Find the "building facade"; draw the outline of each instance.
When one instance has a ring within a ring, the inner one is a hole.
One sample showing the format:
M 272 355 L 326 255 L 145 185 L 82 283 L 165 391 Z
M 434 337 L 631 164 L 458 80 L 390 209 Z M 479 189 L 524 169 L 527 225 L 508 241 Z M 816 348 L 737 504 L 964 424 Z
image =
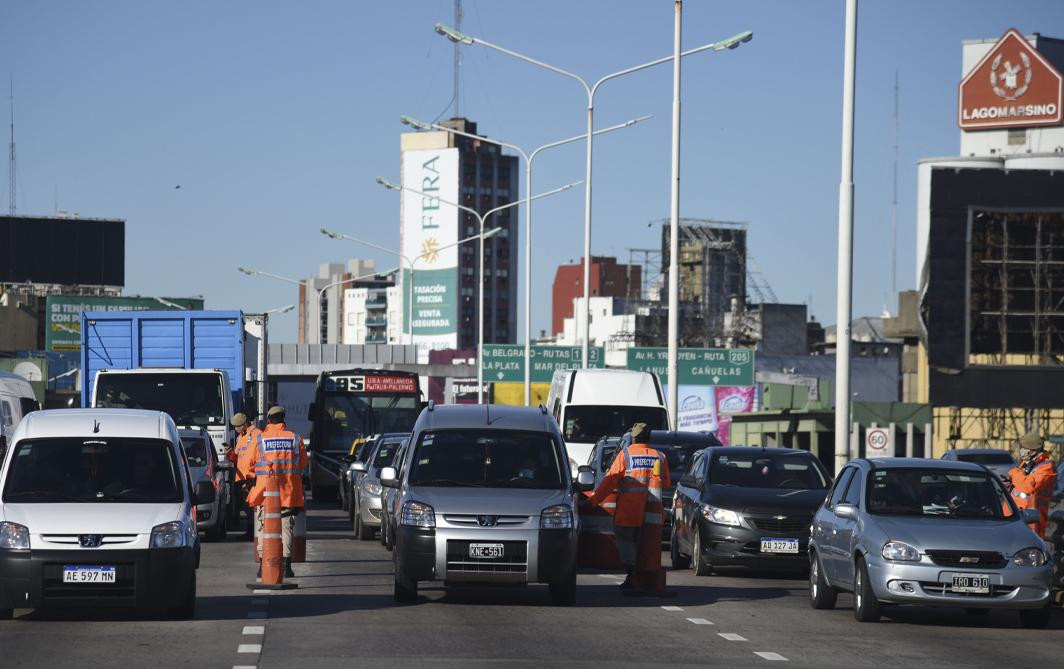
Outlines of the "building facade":
M 298 344 L 342 344 L 344 333 L 344 295 L 347 288 L 394 284 L 394 278 L 373 275 L 376 270 L 373 260 L 351 259 L 343 263 L 320 264 L 317 276 L 307 278 L 299 285 L 298 316 Z
M 642 269 L 640 265 L 618 263 L 616 257 L 592 256 L 590 267 L 590 294 L 594 308 L 596 298 L 621 298 L 625 300 L 638 300 L 641 296 Z M 576 264 L 562 265 L 557 268 L 552 288 L 552 310 L 551 333 L 556 335 L 565 334 L 565 320 L 574 317 L 574 300 L 580 298 L 582 305 L 583 291 L 583 258 Z
M 395 275 L 391 274 L 391 284 L 384 284 L 347 288 L 344 292 L 344 313 L 343 344 L 351 345 L 368 344 L 405 344 L 406 338 L 402 325 L 402 303 L 401 288 L 395 284 Z

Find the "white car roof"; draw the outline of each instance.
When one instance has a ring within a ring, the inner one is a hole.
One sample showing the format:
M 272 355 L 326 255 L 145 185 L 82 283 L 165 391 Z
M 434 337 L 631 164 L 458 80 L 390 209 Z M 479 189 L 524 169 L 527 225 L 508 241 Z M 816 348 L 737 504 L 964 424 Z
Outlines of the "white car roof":
M 615 369 L 581 369 L 576 371 L 573 381 L 574 386 L 570 392 L 571 398 L 566 403 L 572 405 L 611 405 L 644 406 L 663 406 L 663 398 L 659 394 L 652 374 L 640 371 Z
M 86 409 L 64 409 L 35 411 L 24 417 L 15 430 L 12 441 L 30 438 L 40 438 L 80 436 L 156 438 L 170 440 L 176 431 L 171 418 L 165 412 L 133 409 L 113 409 L 90 408 Z
M 218 368 L 194 368 L 162 367 L 140 367 L 142 368 L 122 369 L 101 369 L 98 373 L 113 374 L 130 374 L 171 373 L 193 374 L 198 373 L 220 373 L 225 371 Z

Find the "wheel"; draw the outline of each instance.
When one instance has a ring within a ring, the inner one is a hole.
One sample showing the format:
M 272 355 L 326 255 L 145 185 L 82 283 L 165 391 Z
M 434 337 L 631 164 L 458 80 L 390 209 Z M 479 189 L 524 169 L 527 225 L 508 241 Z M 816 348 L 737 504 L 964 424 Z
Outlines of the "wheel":
M 0 608 L 0 620 L 9 620 L 13 619 L 14 613 L 14 608 Z
M 1027 609 L 1019 611 L 1021 625 L 1026 628 L 1036 628 L 1040 629 L 1048 626 L 1051 616 L 1051 607 L 1047 604 L 1046 606 L 1038 609 Z
M 814 551 L 810 551 L 809 583 L 809 597 L 812 608 L 817 609 L 833 609 L 837 600 L 837 591 L 829 585 L 824 577 L 818 556 Z
M 353 525 L 354 522 L 357 511 L 356 512 L 355 504 L 353 500 L 349 500 L 347 504 L 346 510 L 350 521 Z
M 693 528 L 694 534 L 694 540 L 690 562 L 690 566 L 695 575 L 700 576 L 709 576 L 712 572 L 712 565 L 705 560 L 701 547 L 700 533 L 697 526 Z
M 374 528 L 361 522 L 361 514 L 359 514 L 359 524 L 357 532 L 359 540 L 372 540 L 374 537 Z
M 574 606 L 576 602 L 577 574 L 575 567 L 569 575 L 559 582 L 551 583 L 549 587 L 552 603 L 557 606 Z
M 196 575 L 194 570 L 191 575 L 189 586 L 184 598 L 180 604 L 167 610 L 167 618 L 174 620 L 189 620 L 195 618 L 196 592 Z
M 220 515 L 216 517 L 216 521 L 213 527 L 208 528 L 204 534 L 207 541 L 212 542 L 218 542 L 225 537 L 224 518 Z
M 674 526 L 670 541 L 670 548 L 672 567 L 675 570 L 680 570 L 690 568 L 690 558 L 684 555 L 680 552 L 675 528 Z
M 386 544 L 386 531 L 387 525 L 382 514 L 382 523 L 380 527 L 379 536 L 379 541 L 380 545 L 385 546 Z
M 387 538 L 385 542 L 385 548 L 389 551 L 393 551 L 395 544 L 394 531 L 389 522 L 387 526 Z
M 856 565 L 854 583 L 854 618 L 860 622 L 879 622 L 881 614 L 880 605 L 872 589 L 869 579 L 865 562 L 863 558 L 859 557 Z
M 393 595 L 396 602 L 407 604 L 412 604 L 417 602 L 418 594 L 418 586 L 417 581 L 406 579 L 401 573 L 397 571 L 394 580 L 394 590 Z
M 356 513 L 353 526 L 355 539 L 359 540 L 363 540 L 363 527 L 360 513 Z
M 973 616 L 984 616 L 989 614 L 990 610 L 986 608 L 965 608 L 964 611 L 966 615 Z

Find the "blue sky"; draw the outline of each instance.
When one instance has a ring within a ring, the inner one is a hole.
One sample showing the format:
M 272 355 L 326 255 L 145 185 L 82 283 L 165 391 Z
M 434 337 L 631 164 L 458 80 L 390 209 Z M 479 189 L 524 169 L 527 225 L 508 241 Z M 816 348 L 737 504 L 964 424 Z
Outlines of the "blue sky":
M 296 302 L 295 286 L 237 274 L 241 264 L 296 277 L 314 274 L 318 263 L 373 256 L 381 267 L 395 266 L 394 258 L 317 234 L 322 225 L 397 248 L 399 198 L 373 183 L 373 176 L 398 177 L 400 114 L 433 119 L 452 97 L 452 45 L 432 31 L 435 21 L 452 22 L 452 0 L 368 2 L 38 2 L 11 0 L 0 5 L 0 70 L 15 77 L 19 213 L 49 214 L 58 209 L 127 220 L 127 294 L 204 295 L 208 308 L 266 309 Z M 844 3 L 840 0 L 690 1 L 684 4 L 686 48 L 751 29 L 756 38 L 738 50 L 685 59 L 681 216 L 749 222 L 749 251 L 782 302 L 809 302 L 822 323 L 834 322 Z M 863 0 L 858 19 L 854 314 L 876 314 L 890 304 L 890 219 L 894 72 L 901 78 L 897 288 L 914 287 L 916 160 L 957 154 L 956 87 L 961 75 L 961 39 L 999 37 L 1008 27 L 1064 38 L 1064 4 L 1058 0 Z M 671 74 L 668 65 L 607 83 L 595 101 L 599 127 L 649 113 L 654 120 L 596 141 L 593 253 L 628 257 L 627 248 L 660 247 L 660 220 L 668 215 Z M 465 1 L 464 31 L 593 78 L 672 52 L 672 3 L 665 0 Z M 461 109 L 486 134 L 530 147 L 584 132 L 584 95 L 576 83 L 475 45 L 464 49 Z M 582 249 L 583 194 L 576 189 L 537 204 L 533 272 L 533 330 L 549 327 L 551 282 L 557 265 L 578 258 Z M 536 191 L 583 178 L 583 147 L 578 145 L 545 154 L 537 165 Z M 295 315 L 276 316 L 273 341 L 295 341 Z

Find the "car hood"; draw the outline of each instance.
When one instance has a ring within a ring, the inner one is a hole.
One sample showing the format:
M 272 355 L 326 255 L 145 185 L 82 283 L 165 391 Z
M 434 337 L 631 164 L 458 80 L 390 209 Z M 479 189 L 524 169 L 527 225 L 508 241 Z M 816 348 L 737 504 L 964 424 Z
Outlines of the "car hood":
M 32 534 L 75 534 L 88 533 L 111 534 L 148 534 L 155 525 L 180 519 L 182 515 L 182 503 L 147 504 L 139 503 L 90 503 L 60 503 L 4 504 L 0 513 L 5 520 L 26 526 Z
M 526 515 L 531 516 L 539 515 L 542 509 L 554 505 L 571 502 L 571 497 L 565 490 L 542 490 L 444 487 L 410 487 L 406 499 L 423 502 L 433 507 L 435 513 L 458 514 Z
M 740 512 L 771 512 L 782 511 L 787 512 L 804 511 L 812 515 L 823 502 L 828 490 L 783 489 L 775 488 L 755 488 L 715 485 L 710 485 L 702 497 L 703 501 L 711 505 Z
M 936 517 L 877 516 L 868 514 L 869 522 L 876 524 L 888 539 L 902 541 L 922 551 L 930 549 L 995 551 L 1010 555 L 1021 549 L 1040 545 L 1040 541 L 1026 525 L 1016 520 L 1001 520 L 953 519 Z

